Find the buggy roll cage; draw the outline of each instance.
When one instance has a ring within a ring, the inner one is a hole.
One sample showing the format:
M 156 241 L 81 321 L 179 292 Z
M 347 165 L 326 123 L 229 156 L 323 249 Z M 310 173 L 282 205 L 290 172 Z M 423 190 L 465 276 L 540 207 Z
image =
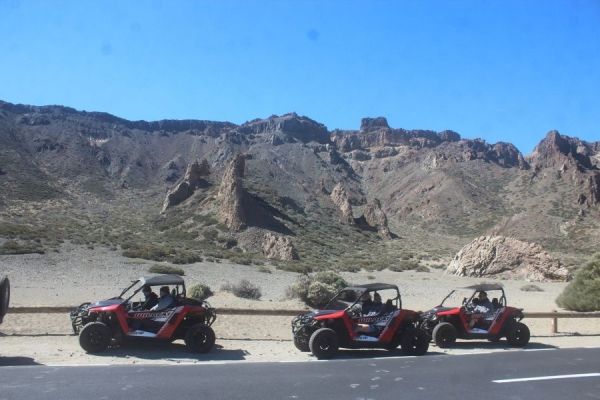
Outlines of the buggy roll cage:
M 123 296 L 137 284 L 139 285 L 130 296 L 123 300 L 122 305 L 128 302 L 138 293 L 142 290 L 144 286 L 154 287 L 155 286 L 166 286 L 168 285 L 175 286 L 172 295 L 177 297 L 181 295 L 185 298 L 186 292 L 185 284 L 182 278 L 177 275 L 161 275 L 153 277 L 142 277 L 136 280 L 132 281 L 131 285 L 130 285 L 123 290 L 117 298 L 122 300 Z M 182 290 L 180 292 L 180 286 Z
M 462 303 L 463 305 L 470 304 L 477 293 L 482 292 L 494 291 L 498 290 L 502 292 L 502 294 L 498 302 L 503 306 L 507 306 L 507 301 L 503 286 L 498 284 L 479 284 L 481 285 L 476 285 L 454 289 L 446 296 L 443 299 L 438 306 L 439 307 L 443 306 L 443 303 L 449 298 L 458 290 L 464 289 L 465 290 L 473 290 L 473 294 L 468 298 L 464 297 Z
M 346 307 L 345 310 L 349 310 L 360 302 L 361 297 L 366 293 L 375 292 L 385 290 L 396 290 L 396 296 L 388 300 L 396 302 L 397 309 L 402 309 L 402 305 L 401 296 L 399 289 L 396 285 L 374 283 L 374 284 L 357 285 L 345 288 L 336 293 L 336 295 L 332 297 L 326 305 L 324 309 L 330 309 L 328 306 L 335 300 L 344 292 L 352 292 L 356 294 L 356 298 L 353 303 Z

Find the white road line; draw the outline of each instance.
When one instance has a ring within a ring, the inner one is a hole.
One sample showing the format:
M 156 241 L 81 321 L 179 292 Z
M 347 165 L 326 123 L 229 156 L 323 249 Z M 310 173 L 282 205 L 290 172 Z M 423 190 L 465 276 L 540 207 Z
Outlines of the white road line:
M 508 379 L 500 380 L 494 380 L 491 382 L 498 383 L 511 383 L 515 382 L 538 381 L 546 380 L 565 379 L 577 378 L 594 377 L 600 377 L 600 373 L 585 373 L 583 374 L 560 375 L 550 376 L 544 376 L 525 378 Z

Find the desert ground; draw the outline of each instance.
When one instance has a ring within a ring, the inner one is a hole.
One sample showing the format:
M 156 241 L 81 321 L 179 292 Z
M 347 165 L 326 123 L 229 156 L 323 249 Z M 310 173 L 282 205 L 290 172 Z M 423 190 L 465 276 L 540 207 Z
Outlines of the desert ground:
M 182 342 L 158 346 L 139 344 L 111 350 L 101 355 L 87 355 L 79 346 L 77 337 L 72 334 L 68 314 L 8 314 L 0 328 L 0 365 L 8 363 L 77 364 L 216 362 L 232 360 L 265 361 L 296 361 L 313 359 L 310 355 L 298 352 L 291 341 L 290 316 L 219 315 L 213 326 L 217 336 L 217 348 L 210 354 L 192 355 L 186 351 Z M 141 276 L 150 275 L 147 271 L 154 262 L 124 258 L 117 252 L 104 248 L 90 249 L 65 243 L 56 253 L 0 256 L 0 273 L 10 276 L 12 289 L 11 307 L 54 306 L 74 306 L 83 302 L 113 297 L 131 281 Z M 286 298 L 286 289 L 299 277 L 296 273 L 280 271 L 271 266 L 271 273 L 260 272 L 257 266 L 236 265 L 225 262 L 219 263 L 202 262 L 183 266 L 187 286 L 201 282 L 209 285 L 217 293 L 208 300 L 216 308 L 287 309 L 303 309 L 307 307 L 297 300 Z M 528 292 L 520 290 L 529 282 L 466 278 L 446 275 L 442 270 L 427 272 L 362 271 L 342 274 L 349 283 L 385 282 L 397 284 L 401 289 L 403 308 L 423 310 L 436 306 L 452 288 L 483 282 L 500 282 L 504 285 L 509 304 L 534 312 L 560 310 L 553 301 L 567 284 L 558 282 L 534 283 L 544 291 Z M 600 321 L 596 319 L 559 319 L 559 333 L 550 334 L 550 319 L 525 319 L 533 335 L 528 349 L 539 350 L 561 347 L 579 347 L 600 346 Z M 260 300 L 241 299 L 219 289 L 227 282 L 234 283 L 244 278 L 260 287 L 263 295 Z M 451 354 L 484 351 L 509 351 L 509 347 L 504 343 L 494 344 L 486 342 L 461 342 L 452 350 L 440 349 L 432 345 L 429 352 Z M 385 351 L 372 350 L 368 351 L 344 351 L 342 355 L 353 357 L 390 355 Z

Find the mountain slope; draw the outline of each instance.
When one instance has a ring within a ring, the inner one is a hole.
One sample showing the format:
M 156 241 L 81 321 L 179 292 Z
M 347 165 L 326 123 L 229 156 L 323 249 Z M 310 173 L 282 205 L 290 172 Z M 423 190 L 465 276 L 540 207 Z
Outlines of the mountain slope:
M 250 121 L 241 125 L 207 121 L 128 121 L 103 113 L 82 112 L 60 106 L 35 107 L 0 102 L 0 237 L 40 240 L 49 249 L 62 240 L 120 247 L 142 257 L 184 262 L 205 257 L 223 257 L 247 263 L 265 258 L 260 246 L 269 231 L 290 238 L 301 260 L 280 264 L 285 269 L 368 266 L 383 267 L 414 255 L 432 258 L 448 258 L 474 237 L 484 234 L 501 234 L 538 242 L 568 261 L 592 252 L 600 241 L 599 219 L 600 187 L 600 142 L 590 143 L 551 132 L 528 158 L 509 143 L 488 144 L 481 140 L 464 140 L 456 132 L 392 129 L 384 118 L 364 118 L 358 131 L 328 131 L 324 125 L 293 113 Z M 242 229 L 232 229 L 223 217 L 221 188 L 225 167 L 238 154 L 243 154 L 244 165 L 235 192 L 246 217 Z M 183 181 L 188 165 L 205 159 L 209 173 L 178 204 L 161 211 L 167 192 Z M 362 216 L 370 204 L 380 204 L 394 239 L 384 241 Z M 346 192 L 353 219 L 345 219 L 330 193 L 339 184 Z

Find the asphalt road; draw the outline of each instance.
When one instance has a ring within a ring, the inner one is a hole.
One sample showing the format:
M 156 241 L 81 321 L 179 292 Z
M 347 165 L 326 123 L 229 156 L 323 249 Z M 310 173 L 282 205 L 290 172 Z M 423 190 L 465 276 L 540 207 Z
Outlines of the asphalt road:
M 566 349 L 542 351 L 522 351 L 487 354 L 457 355 L 428 355 L 420 357 L 367 358 L 295 363 L 231 363 L 225 364 L 141 366 L 132 365 L 116 366 L 76 366 L 66 367 L 34 366 L 0 367 L 0 399 L 59 399 L 63 400 L 76 399 L 228 399 L 356 399 L 500 399 L 504 400 L 533 399 L 600 399 L 600 349 Z

